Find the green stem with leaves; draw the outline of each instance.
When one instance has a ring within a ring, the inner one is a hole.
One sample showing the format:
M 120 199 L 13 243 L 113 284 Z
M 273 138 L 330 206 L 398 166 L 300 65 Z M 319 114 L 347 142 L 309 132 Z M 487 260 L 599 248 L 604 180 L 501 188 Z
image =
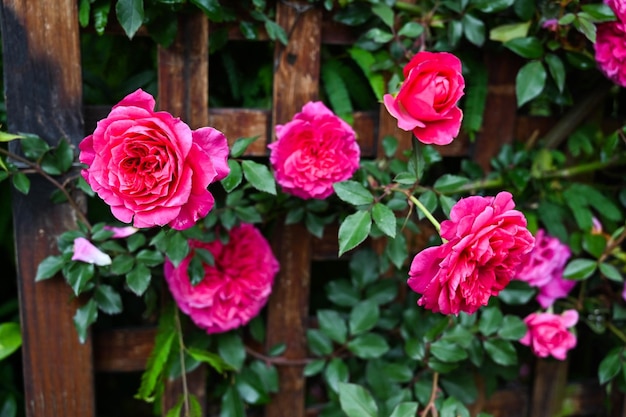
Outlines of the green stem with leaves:
M 91 225 L 79 205 L 71 196 L 65 187 L 48 174 L 37 164 L 25 158 L 1 148 L 0 149 L 0 154 L 4 155 L 10 158 L 20 162 L 26 165 L 48 181 L 62 193 L 79 218 L 81 222 L 85 224 L 90 231 L 91 229 Z
M 190 407 L 189 392 L 187 384 L 186 374 L 185 355 L 185 347 L 183 337 L 182 326 L 180 320 L 178 309 L 176 307 L 175 312 L 175 324 L 179 345 L 179 357 L 181 369 L 181 376 L 183 395 L 184 417 L 190 417 Z
M 439 234 L 441 228 L 440 224 L 433 216 L 427 208 L 414 196 L 410 194 L 409 193 L 408 198 L 424 215 L 433 225 Z

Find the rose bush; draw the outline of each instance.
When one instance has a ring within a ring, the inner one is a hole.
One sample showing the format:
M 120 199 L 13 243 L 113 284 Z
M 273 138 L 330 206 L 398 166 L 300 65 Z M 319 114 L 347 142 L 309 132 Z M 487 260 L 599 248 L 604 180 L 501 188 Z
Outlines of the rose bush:
M 395 97 L 389 93 L 384 95 L 384 103 L 390 114 L 398 120 L 398 127 L 407 131 L 412 131 L 419 140 L 426 144 L 447 145 L 459 134 L 463 114 L 457 104 L 463 94 L 465 83 L 462 73 L 461 62 L 456 56 L 444 52 L 436 53 L 423 51 L 415 55 L 403 69 L 405 79 Z
M 445 240 L 442 245 L 425 249 L 415 256 L 410 267 L 408 284 L 412 290 L 422 295 L 417 304 L 432 311 L 446 314 L 473 313 L 482 306 L 487 305 L 490 297 L 496 295 L 505 288 L 516 272 L 524 256 L 533 249 L 534 239 L 526 227 L 526 220 L 522 213 L 514 209 L 515 205 L 509 192 L 502 192 L 494 197 L 469 197 L 461 200 L 451 209 L 450 218 L 441 224 L 441 237 Z
M 350 178 L 359 166 L 360 149 L 357 144 L 354 129 L 344 121 L 338 117 L 321 102 L 309 102 L 286 125 L 276 125 L 276 141 L 268 145 L 270 152 L 270 160 L 277 182 L 285 192 L 304 199 L 324 199 L 333 193 L 333 184 Z
M 533 313 L 526 317 L 524 321 L 528 327 L 528 331 L 520 341 L 520 343 L 531 347 L 535 355 L 542 357 L 552 356 L 557 359 L 562 360 L 566 358 L 568 351 L 576 346 L 577 340 L 575 335 L 570 332 L 569 328 L 575 326 L 578 321 L 579 316 L 576 310 L 568 310 L 559 315 L 552 313 Z
M 155 102 L 152 96 L 140 89 L 126 97 L 112 109 L 107 117 L 99 122 L 95 131 L 80 143 L 80 161 L 88 166 L 82 173 L 86 181 L 100 197 L 109 205 L 114 216 L 119 220 L 139 228 L 168 225 L 179 230 L 193 226 L 197 220 L 204 217 L 214 205 L 214 198 L 207 189 L 208 185 L 227 176 L 229 169 L 227 164 L 228 148 L 225 136 L 221 132 L 209 127 L 193 131 L 183 122 L 168 113 L 154 111 Z

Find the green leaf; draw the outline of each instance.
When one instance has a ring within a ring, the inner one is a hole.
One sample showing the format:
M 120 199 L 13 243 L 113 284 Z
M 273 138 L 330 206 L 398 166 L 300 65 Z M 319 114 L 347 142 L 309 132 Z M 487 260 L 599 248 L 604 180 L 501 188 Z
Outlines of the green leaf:
M 257 140 L 261 136 L 257 136 L 245 138 L 238 138 L 233 144 L 230 153 L 232 158 L 238 158 L 242 156 L 250 145 Z M 229 167 L 230 165 L 230 159 L 229 161 Z
M 488 72 L 484 63 L 480 61 L 469 60 L 463 63 L 469 68 L 469 73 L 465 75 L 466 85 L 463 110 L 463 129 L 469 133 L 471 139 L 474 133 L 477 133 L 482 127 L 488 89 Z
M 519 71 L 516 77 L 516 91 L 518 108 L 520 107 L 529 101 L 535 98 L 543 91 L 547 75 L 545 69 L 540 61 L 531 61 L 524 65 Z
M 372 6 L 372 12 L 382 20 L 389 28 L 393 29 L 394 25 L 394 14 L 393 10 L 389 6 L 384 3 L 379 3 Z
M 262 387 L 268 392 L 274 392 L 274 393 L 279 391 L 279 381 L 278 372 L 275 366 L 258 360 L 256 360 L 250 365 L 250 369 L 257 375 Z
M 22 341 L 20 327 L 18 323 L 10 322 L 5 323 L 0 323 L 0 361 L 4 359 L 21 347 Z
M 568 263 L 564 270 L 563 275 L 564 278 L 572 280 L 584 280 L 590 277 L 596 270 L 598 265 L 597 261 L 588 259 L 574 259 Z
M 77 310 L 73 318 L 74 325 L 78 333 L 80 343 L 85 343 L 87 336 L 87 331 L 90 325 L 94 323 L 98 316 L 98 310 L 97 305 L 94 299 L 90 299 L 86 304 L 79 308 Z
M 394 408 L 390 417 L 413 417 L 417 415 L 418 406 L 419 404 L 415 402 L 404 402 L 397 404 L 395 408 Z
M 341 383 L 348 382 L 349 378 L 349 372 L 348 367 L 344 361 L 340 358 L 332 358 L 329 362 L 324 372 L 324 378 L 329 386 L 333 392 L 338 393 L 339 391 L 339 386 Z
M 326 364 L 326 360 L 322 359 L 316 359 L 309 362 L 308 362 L 303 371 L 303 375 L 306 377 L 310 377 L 316 375 L 321 372 L 324 368 Z
M 463 32 L 466 39 L 473 44 L 480 47 L 484 44 L 485 38 L 485 26 L 483 21 L 468 13 L 464 15 L 462 19 L 463 27 Z
M 219 0 L 189 0 L 204 12 L 203 13 L 212 21 L 217 22 L 221 22 L 223 19 L 223 14 L 222 7 L 219 3 Z
M 430 349 L 431 354 L 436 358 L 444 362 L 457 362 L 463 360 L 467 358 L 467 352 L 458 345 L 458 344 L 444 340 L 439 340 L 431 344 Z
M 495 27 L 491 29 L 489 35 L 489 39 L 494 41 L 505 42 L 518 38 L 526 37 L 528 33 L 531 24 L 531 20 L 525 22 L 506 24 Z M 534 11 L 534 4 L 533 9 Z
M 204 267 L 202 260 L 199 256 L 193 256 L 191 260 L 187 266 L 187 273 L 189 281 L 192 286 L 196 286 L 203 280 L 205 276 L 205 272 Z
M 196 361 L 204 363 L 208 365 L 216 371 L 221 374 L 228 370 L 232 369 L 219 355 L 205 350 L 190 347 L 186 349 L 190 356 L 196 360 Z
M 501 365 L 506 366 L 515 365 L 517 362 L 517 355 L 513 344 L 509 341 L 498 339 L 491 339 L 483 341 L 485 350 L 495 363 Z
M 136 253 L 136 258 L 137 262 L 145 265 L 150 267 L 159 265 L 163 263 L 164 258 L 162 253 L 154 250 L 144 249 Z
M 117 0 L 116 7 L 116 13 L 119 22 L 129 39 L 133 38 L 135 34 L 142 24 L 144 19 L 144 5 L 143 0 Z
M 401 233 L 396 235 L 395 239 L 389 239 L 387 244 L 385 248 L 385 254 L 394 265 L 396 268 L 400 269 L 408 257 L 408 250 L 405 236 Z
M 226 364 L 238 371 L 240 370 L 244 362 L 246 355 L 244 344 L 240 336 L 234 332 L 230 332 L 221 334 L 218 339 L 218 352 Z
M 321 66 L 321 73 L 320 73 L 322 84 L 330 102 L 332 108 L 337 115 L 345 119 L 351 120 L 353 111 L 353 107 L 350 98 L 349 91 L 346 84 L 346 80 L 341 77 L 342 65 L 338 60 L 330 60 Z
M 379 276 L 378 270 L 379 266 L 377 255 L 370 249 L 369 248 L 361 250 L 355 252 L 350 260 L 349 265 L 350 274 L 352 282 L 358 289 L 362 289 L 377 280 Z
M 606 278 L 616 282 L 621 283 L 624 281 L 624 278 L 620 272 L 616 267 L 611 264 L 603 262 L 599 264 L 600 271 Z
M 591 16 L 594 22 L 604 22 L 611 21 L 615 20 L 615 14 L 611 8 L 608 4 L 581 4 L 581 9 L 590 16 Z
M 144 265 L 138 263 L 126 276 L 126 283 L 130 290 L 138 296 L 143 295 L 150 283 L 152 278 L 150 269 Z
M 112 263 L 110 267 L 110 271 L 114 274 L 119 275 L 124 275 L 131 271 L 134 265 L 135 259 L 132 255 L 122 254 L 113 258 Z
M 367 78 L 372 89 L 378 101 L 382 101 L 382 98 L 385 93 L 385 81 L 383 75 L 372 71 L 372 66 L 376 63 L 376 59 L 372 53 L 361 48 L 353 47 L 348 50 L 348 53 L 361 69 Z
M 44 280 L 51 278 L 59 272 L 65 264 L 65 260 L 60 256 L 49 256 L 42 260 L 38 266 L 36 275 L 35 280 L 36 282 Z
M 380 316 L 380 313 L 378 305 L 368 299 L 357 304 L 352 310 L 350 314 L 349 321 L 350 335 L 357 335 L 365 332 L 373 328 L 376 324 Z
M 20 139 L 24 138 L 24 136 L 15 134 L 13 134 L 6 132 L 0 131 L 0 142 L 9 142 L 13 140 Z
M 242 161 L 243 174 L 247 181 L 256 189 L 276 196 L 276 186 L 274 178 L 267 166 L 250 160 Z
M 332 340 L 340 344 L 346 343 L 348 329 L 344 319 L 342 317 L 336 310 L 318 310 L 317 314 L 320 330 Z
M 164 370 L 166 362 L 171 350 L 176 334 L 174 323 L 176 311 L 172 304 L 165 308 L 160 317 L 156 336 L 154 346 L 148 358 L 146 365 L 146 369 L 142 375 L 141 379 L 141 383 L 135 398 L 152 403 L 154 399 L 153 395 L 158 381 Z
M 409 38 L 416 38 L 420 36 L 424 31 L 424 27 L 419 23 L 414 21 L 406 22 L 398 32 L 398 36 L 405 36 Z
M 30 180 L 24 173 L 20 172 L 16 172 L 12 177 L 12 183 L 15 188 L 20 192 L 25 195 L 29 194 L 30 186 Z
M 339 399 L 341 407 L 348 417 L 378 417 L 378 408 L 376 403 L 369 392 L 359 384 L 343 383 L 339 383 Z
M 481 316 L 479 322 L 479 330 L 482 334 L 486 336 L 490 336 L 498 330 L 502 324 L 503 319 L 503 315 L 499 308 L 495 307 L 490 307 L 482 310 Z
M 28 159 L 33 160 L 37 160 L 50 150 L 50 145 L 42 139 L 36 135 L 30 134 L 22 134 L 23 139 L 20 142 L 21 147 L 24 154 Z
M 515 0 L 476 0 L 472 2 L 475 7 L 481 11 L 487 13 L 492 13 L 496 12 L 501 11 L 513 5 Z
M 307 329 L 306 333 L 306 337 L 309 348 L 315 355 L 322 356 L 331 354 L 333 350 L 333 346 L 332 342 L 328 336 L 319 329 Z
M 80 262 L 72 262 L 69 267 L 64 272 L 65 277 L 67 282 L 73 290 L 75 295 L 79 295 L 88 288 L 95 273 L 95 268 L 93 264 L 91 264 Z
M 339 256 L 356 247 L 366 239 L 371 229 L 371 216 L 369 211 L 357 211 L 357 212 L 346 217 L 340 226 L 338 234 L 339 244 Z
M 370 204 L 374 202 L 374 198 L 370 191 L 362 185 L 355 181 L 349 180 L 333 184 L 333 187 L 338 197 L 344 201 L 355 206 L 366 205 Z
M 566 74 L 565 67 L 561 59 L 557 55 L 549 53 L 543 58 L 548 66 L 549 71 L 560 93 L 562 93 L 564 89 L 565 84 Z
M 544 51 L 543 48 L 543 44 L 538 38 L 534 37 L 527 37 L 523 38 L 516 38 L 506 42 L 503 45 L 518 55 L 524 58 L 531 59 L 537 59 L 543 56 Z
M 361 299 L 358 290 L 351 285 L 347 280 L 332 280 L 326 286 L 326 295 L 331 302 L 339 306 L 350 307 L 358 303 Z
M 226 192 L 229 193 L 235 189 L 241 183 L 243 178 L 241 165 L 236 161 L 232 159 L 228 159 L 228 165 L 230 169 L 228 176 L 221 180 L 221 183 Z
M 376 203 L 372 208 L 372 216 L 375 223 L 381 231 L 391 238 L 395 238 L 396 234 L 396 218 L 394 212 L 388 207 L 382 203 Z
M 448 193 L 456 191 L 456 190 L 469 182 L 469 179 L 465 177 L 449 174 L 445 174 L 438 178 L 435 182 L 433 186 L 435 190 L 441 193 Z
M 378 334 L 370 333 L 366 333 L 356 337 L 347 344 L 348 349 L 358 357 L 364 359 L 372 359 L 377 358 L 388 352 L 390 348 L 384 337 Z
M 518 341 L 525 335 L 527 331 L 527 327 L 524 321 L 520 318 L 516 316 L 510 315 L 506 315 L 502 321 L 501 327 L 496 334 L 501 338 L 507 340 Z
M 232 385 L 229 385 L 222 397 L 220 417 L 246 417 L 245 409 L 244 404 L 236 388 Z
M 166 244 L 165 253 L 167 257 L 174 265 L 176 267 L 187 257 L 190 252 L 190 249 L 187 238 L 180 232 L 176 232 L 168 235 Z
M 471 403 L 475 402 L 478 394 L 475 377 L 473 373 L 466 370 L 456 370 L 451 373 L 442 376 L 440 383 L 442 387 L 448 395 L 455 398 L 464 403 Z
M 613 349 L 603 358 L 598 367 L 598 377 L 600 384 L 604 384 L 611 380 L 618 374 L 622 367 L 622 361 L 623 347 L 619 347 Z
M 94 298 L 100 310 L 109 315 L 118 314 L 122 312 L 122 300 L 120 294 L 112 287 L 108 285 L 104 284 L 99 284 L 96 288 L 94 294 Z

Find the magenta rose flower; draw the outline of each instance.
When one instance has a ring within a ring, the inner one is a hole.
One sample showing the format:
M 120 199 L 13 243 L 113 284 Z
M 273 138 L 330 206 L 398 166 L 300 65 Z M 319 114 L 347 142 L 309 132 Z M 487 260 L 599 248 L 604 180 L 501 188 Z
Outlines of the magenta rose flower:
M 605 0 L 604 3 L 608 5 L 614 12 L 619 20 L 623 22 L 626 22 L 626 2 L 623 0 Z
M 537 297 L 538 302 L 545 308 L 551 306 L 555 300 L 566 296 L 576 284 L 574 281 L 563 279 L 563 272 L 566 264 L 571 255 L 569 247 L 560 242 L 558 238 L 548 235 L 543 229 L 539 229 L 535 236 L 535 244 L 533 250 L 521 261 L 520 268 L 515 277 L 517 279 L 526 282 L 531 286 L 539 288 L 539 293 Z
M 403 130 L 413 132 L 417 139 L 426 144 L 447 145 L 459 134 L 463 113 L 456 104 L 464 93 L 465 82 L 461 72 L 461 61 L 452 54 L 444 52 L 423 52 L 417 53 L 404 68 L 403 72 L 405 79 L 395 97 L 389 93 L 383 96 L 384 104 L 390 114 L 398 120 L 398 127 Z
M 597 25 L 595 49 L 595 59 L 602 73 L 613 82 L 623 87 L 626 87 L 626 22 L 624 21 L 602 23 Z
M 228 146 L 225 136 L 218 130 L 208 127 L 192 131 L 184 122 L 168 113 L 154 111 L 155 101 L 151 95 L 139 89 L 114 106 L 106 118 L 98 122 L 95 131 L 80 143 L 80 161 L 89 167 L 81 172 L 88 184 L 111 208 L 113 215 L 119 220 L 139 228 L 166 225 L 179 230 L 191 227 L 199 219 L 205 216 L 214 205 L 214 198 L 207 189 L 208 185 L 228 175 Z
M 310 102 L 305 104 L 301 112 L 296 114 L 291 121 L 284 125 L 276 125 L 276 141 L 267 146 L 271 149 L 270 160 L 276 180 L 285 192 L 304 199 L 325 199 L 334 192 L 333 184 L 349 179 L 359 167 L 360 153 L 354 130 L 344 121 L 338 117 L 321 102 Z
M 549 313 L 532 313 L 524 319 L 528 329 L 526 334 L 519 342 L 530 347 L 536 356 L 544 358 L 550 355 L 557 359 L 562 360 L 566 359 L 567 351 L 576 346 L 577 340 L 575 335 L 567 329 L 576 325 L 579 317 L 576 310 L 567 310 L 560 315 Z
M 218 239 L 208 243 L 195 240 L 189 240 L 190 247 L 205 249 L 214 256 L 214 265 L 204 264 L 204 279 L 195 286 L 191 284 L 187 271 L 188 266 L 193 256 L 193 252 L 176 267 L 167 258 L 164 266 L 165 278 L 171 293 L 181 311 L 188 315 L 196 325 L 210 333 L 224 332 L 246 324 L 258 314 L 269 298 L 275 276 L 279 269 L 279 264 L 273 254 L 269 244 L 260 231 L 250 224 L 242 224 L 230 230 L 228 243 L 224 244 Z
M 532 250 L 534 239 L 526 227 L 527 222 L 523 214 L 515 209 L 511 194 L 507 192 L 500 192 L 494 197 L 473 196 L 460 200 L 451 210 L 450 219 L 441 223 L 441 237 L 446 240 L 442 245 L 425 249 L 416 255 L 412 262 L 409 274 L 408 284 L 412 290 L 422 295 L 417 304 L 427 309 L 445 314 L 474 313 L 478 308 L 487 304 L 490 296 L 498 294 L 509 282 L 513 277 L 525 255 Z
M 79 237 L 74 240 L 73 252 L 71 260 L 84 262 L 101 266 L 106 266 L 111 264 L 112 260 L 110 256 L 99 249 L 88 240 L 82 237 Z

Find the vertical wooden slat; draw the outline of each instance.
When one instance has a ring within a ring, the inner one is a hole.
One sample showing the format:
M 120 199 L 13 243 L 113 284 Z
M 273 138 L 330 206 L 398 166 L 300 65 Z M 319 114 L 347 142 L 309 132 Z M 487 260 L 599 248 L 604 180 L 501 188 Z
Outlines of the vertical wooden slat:
M 201 13 L 181 15 L 178 24 L 178 33 L 174 42 L 169 48 L 158 48 L 158 98 L 159 108 L 179 117 L 193 129 L 209 126 L 208 101 L 208 52 L 209 30 L 208 19 Z M 206 410 L 206 370 L 205 366 L 201 366 L 186 376 L 187 387 L 190 393 L 196 396 L 203 410 Z M 164 415 L 175 405 L 183 391 L 182 380 L 167 380 L 163 397 L 162 411 Z
M 61 277 L 35 284 L 37 265 L 44 258 L 56 252 L 56 236 L 69 229 L 76 228 L 76 215 L 69 206 L 52 204 L 49 197 L 54 188 L 42 178 L 34 176 L 31 180 L 31 188 L 28 196 L 13 192 L 13 213 L 20 308 L 23 337 L 23 362 L 26 414 L 30 417 L 90 417 L 95 415 L 91 338 L 81 345 L 71 319 L 79 304 Z M 82 92 L 77 4 L 75 0 L 59 0 L 52 6 L 47 0 L 3 0 L 0 8 L 4 63 L 4 77 L 9 131 L 33 132 L 55 146 L 62 136 L 76 145 L 83 137 Z
M 567 381 L 568 367 L 567 361 L 559 361 L 548 359 L 537 359 L 535 367 L 535 373 L 532 385 L 532 394 L 530 410 L 532 417 L 551 417 L 558 414 L 562 405 Z
M 289 43 L 285 46 L 277 43 L 275 51 L 275 66 L 273 93 L 273 126 L 286 123 L 309 101 L 318 99 L 320 60 L 321 24 L 321 10 L 304 1 L 291 1 L 289 2 L 277 2 L 277 23 L 283 27 L 289 35 Z M 311 250 L 311 237 L 303 225 L 289 225 L 279 224 L 272 237 L 272 245 L 281 267 L 268 306 L 267 342 L 268 348 L 278 343 L 286 343 L 287 347 L 284 356 L 291 359 L 304 358 L 307 353 L 305 336 L 309 302 Z M 283 366 L 279 368 L 280 392 L 266 407 L 266 417 L 304 417 L 305 382 L 302 366 Z

